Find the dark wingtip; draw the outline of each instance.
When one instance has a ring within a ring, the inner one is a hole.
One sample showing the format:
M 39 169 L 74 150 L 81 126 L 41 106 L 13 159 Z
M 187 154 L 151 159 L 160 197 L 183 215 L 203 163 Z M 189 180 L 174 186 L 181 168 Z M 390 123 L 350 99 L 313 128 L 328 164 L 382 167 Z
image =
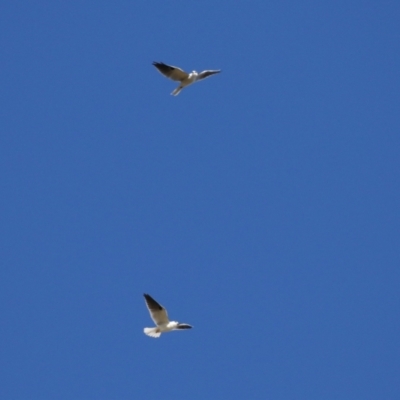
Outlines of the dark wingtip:
M 178 327 L 178 329 L 192 329 L 193 327 L 191 325 L 187 324 L 179 324 Z

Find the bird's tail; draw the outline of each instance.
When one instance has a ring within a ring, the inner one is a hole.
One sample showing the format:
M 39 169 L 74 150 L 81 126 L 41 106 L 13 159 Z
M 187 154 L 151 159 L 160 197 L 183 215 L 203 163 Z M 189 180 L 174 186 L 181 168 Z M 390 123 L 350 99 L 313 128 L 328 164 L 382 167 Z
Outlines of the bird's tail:
M 144 333 L 149 336 L 155 338 L 156 338 L 160 337 L 161 333 L 158 329 L 159 328 L 156 327 L 152 328 L 144 328 Z
M 177 96 L 183 88 L 182 86 L 178 86 L 171 94 L 172 95 Z

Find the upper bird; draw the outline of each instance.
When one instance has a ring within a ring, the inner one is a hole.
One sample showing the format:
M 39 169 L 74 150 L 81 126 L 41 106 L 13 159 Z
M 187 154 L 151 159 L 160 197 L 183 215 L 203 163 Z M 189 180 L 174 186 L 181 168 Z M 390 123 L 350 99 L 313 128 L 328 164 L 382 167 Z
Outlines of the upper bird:
M 188 73 L 177 67 L 168 65 L 161 62 L 153 62 L 153 65 L 157 68 L 160 73 L 169 78 L 175 81 L 179 81 L 180 82 L 179 86 L 170 94 L 175 96 L 178 95 L 183 88 L 192 84 L 193 83 L 208 77 L 214 74 L 220 73 L 222 70 L 206 70 L 199 73 L 195 71 Z
M 148 294 L 144 294 L 146 304 L 149 311 L 151 317 L 157 326 L 152 328 L 144 328 L 144 333 L 149 336 L 156 338 L 160 337 L 161 333 L 170 331 L 175 330 L 187 329 L 191 329 L 193 327 L 191 325 L 174 321 L 169 321 L 166 309 L 157 302 Z

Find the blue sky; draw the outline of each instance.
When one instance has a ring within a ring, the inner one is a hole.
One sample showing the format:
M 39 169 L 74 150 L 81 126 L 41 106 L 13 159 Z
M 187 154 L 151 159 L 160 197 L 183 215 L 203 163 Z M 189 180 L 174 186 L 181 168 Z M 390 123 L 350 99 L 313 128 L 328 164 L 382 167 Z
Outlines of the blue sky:
M 3 2 L 0 8 L 1 58 L 0 157 L 1 179 L 0 214 L 1 263 L 0 274 L 0 377 L 0 397 L 6 399 L 330 399 L 398 399 L 400 395 L 399 251 L 400 237 L 399 108 L 400 102 L 399 3 L 395 1 L 272 1 L 202 2 L 174 1 Z M 170 318 L 193 324 L 194 330 L 166 334 L 157 340 L 144 336 L 143 327 L 152 325 L 141 294 L 149 293 L 169 310 Z M 178 97 L 169 96 L 176 84 L 162 77 L 150 63 L 158 60 L 189 70 L 222 69 L 222 73 L 182 91 Z

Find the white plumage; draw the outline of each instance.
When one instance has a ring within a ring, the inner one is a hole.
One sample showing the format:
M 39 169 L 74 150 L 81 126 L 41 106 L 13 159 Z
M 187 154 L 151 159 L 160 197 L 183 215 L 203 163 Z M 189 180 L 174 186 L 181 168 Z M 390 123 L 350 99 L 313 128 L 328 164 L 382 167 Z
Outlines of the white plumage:
M 192 84 L 198 81 L 206 78 L 214 74 L 220 73 L 222 70 L 206 70 L 199 73 L 195 71 L 188 73 L 177 67 L 172 66 L 165 64 L 161 62 L 153 62 L 153 64 L 161 74 L 175 81 L 179 81 L 180 82 L 179 86 L 170 94 L 175 96 L 178 95 L 183 88 Z
M 161 333 L 176 330 L 190 329 L 193 327 L 191 325 L 174 321 L 169 321 L 168 315 L 166 309 L 157 302 L 148 294 L 144 294 L 146 304 L 149 311 L 151 317 L 156 325 L 156 327 L 150 328 L 144 328 L 144 333 L 149 336 L 156 338 L 160 337 Z

